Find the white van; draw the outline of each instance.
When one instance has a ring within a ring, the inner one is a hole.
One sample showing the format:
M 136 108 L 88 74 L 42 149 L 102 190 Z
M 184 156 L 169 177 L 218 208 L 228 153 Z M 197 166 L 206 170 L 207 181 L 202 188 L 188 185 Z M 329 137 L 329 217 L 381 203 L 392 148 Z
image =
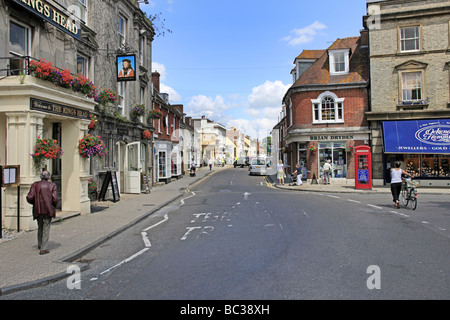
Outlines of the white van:
M 251 160 L 249 167 L 249 174 L 252 175 L 267 175 L 268 161 L 268 159 L 259 157 Z

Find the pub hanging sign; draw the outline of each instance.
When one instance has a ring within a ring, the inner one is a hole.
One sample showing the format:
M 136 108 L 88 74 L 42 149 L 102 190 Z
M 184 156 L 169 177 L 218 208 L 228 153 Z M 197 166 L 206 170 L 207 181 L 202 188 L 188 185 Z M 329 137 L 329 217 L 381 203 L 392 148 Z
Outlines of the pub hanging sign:
M 27 10 L 28 11 L 40 17 L 76 39 L 80 39 L 81 30 L 79 22 L 80 20 L 71 13 L 67 12 L 66 13 L 52 5 L 44 0 L 11 0 Z M 75 12 L 80 9 L 76 6 L 72 6 L 68 9 L 74 9 Z

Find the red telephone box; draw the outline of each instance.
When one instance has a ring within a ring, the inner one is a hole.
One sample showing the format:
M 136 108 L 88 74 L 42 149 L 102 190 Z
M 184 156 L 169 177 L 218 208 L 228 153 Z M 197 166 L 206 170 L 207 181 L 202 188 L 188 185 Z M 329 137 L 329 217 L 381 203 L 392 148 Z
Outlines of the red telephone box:
M 355 148 L 355 189 L 372 189 L 372 158 L 371 147 L 367 146 L 359 146 Z

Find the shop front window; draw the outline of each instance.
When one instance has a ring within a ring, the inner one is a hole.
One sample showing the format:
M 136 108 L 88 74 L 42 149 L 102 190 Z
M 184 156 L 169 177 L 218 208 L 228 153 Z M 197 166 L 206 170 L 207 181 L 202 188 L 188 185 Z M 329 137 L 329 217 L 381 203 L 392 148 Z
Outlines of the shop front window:
M 302 143 L 299 143 L 298 148 L 298 162 L 301 168 L 302 168 L 303 180 L 306 180 L 307 178 L 307 155 L 306 144 Z
M 180 169 L 181 169 L 179 153 L 176 151 L 177 152 L 172 152 L 171 159 L 171 172 L 173 176 L 177 176 L 181 174 Z
M 159 161 L 158 166 L 158 173 L 159 177 L 163 178 L 167 176 L 166 171 L 166 160 L 167 162 L 166 156 L 166 152 L 161 152 L 160 150 L 158 160 Z
M 328 160 L 331 160 L 332 166 L 332 178 L 347 178 L 346 151 L 346 142 L 327 142 L 325 143 L 319 143 L 319 166 L 320 168 L 319 173 L 320 178 L 323 176 L 323 172 L 322 168 L 324 163 Z
M 401 168 L 413 176 L 413 178 L 450 178 L 450 173 L 449 168 L 450 156 L 445 154 L 401 154 L 399 155 L 392 155 L 389 160 L 388 165 L 388 169 L 394 167 L 394 161 L 401 161 Z

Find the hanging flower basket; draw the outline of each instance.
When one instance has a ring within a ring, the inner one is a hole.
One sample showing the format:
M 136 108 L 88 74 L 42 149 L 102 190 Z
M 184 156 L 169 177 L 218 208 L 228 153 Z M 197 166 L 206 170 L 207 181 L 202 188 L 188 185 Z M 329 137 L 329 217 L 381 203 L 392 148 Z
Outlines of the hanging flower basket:
M 162 114 L 158 111 L 154 109 L 153 109 L 149 111 L 149 118 L 151 118 L 160 119 L 162 116 Z
M 110 89 L 101 89 L 96 95 L 94 99 L 97 103 L 103 104 L 108 102 L 112 102 L 110 103 L 117 101 L 117 93 Z
M 96 157 L 100 157 L 102 158 L 106 156 L 107 152 L 107 150 L 100 136 L 95 136 L 90 134 L 86 134 L 83 138 L 79 140 L 79 143 L 77 147 L 81 156 L 81 157 L 85 158 Z
M 317 150 L 317 146 L 313 145 L 312 145 L 308 148 L 311 153 L 315 153 Z
M 144 130 L 142 133 L 143 139 L 150 139 L 151 137 L 151 132 L 148 130 Z
M 59 145 L 57 140 L 48 138 L 40 138 L 38 135 L 32 154 L 30 154 L 33 158 L 33 160 L 36 171 L 40 170 L 45 160 L 56 159 L 64 153 Z
M 130 113 L 130 118 L 136 120 L 139 118 L 137 117 L 143 116 L 145 113 L 145 106 L 141 104 L 138 104 L 131 108 Z
M 88 126 L 89 130 L 94 130 L 98 127 L 97 126 L 98 121 L 96 116 L 91 114 L 90 113 L 89 117 L 91 121 L 89 125 Z
M 348 152 L 353 154 L 355 150 L 355 147 L 353 145 L 349 145 L 346 150 Z

